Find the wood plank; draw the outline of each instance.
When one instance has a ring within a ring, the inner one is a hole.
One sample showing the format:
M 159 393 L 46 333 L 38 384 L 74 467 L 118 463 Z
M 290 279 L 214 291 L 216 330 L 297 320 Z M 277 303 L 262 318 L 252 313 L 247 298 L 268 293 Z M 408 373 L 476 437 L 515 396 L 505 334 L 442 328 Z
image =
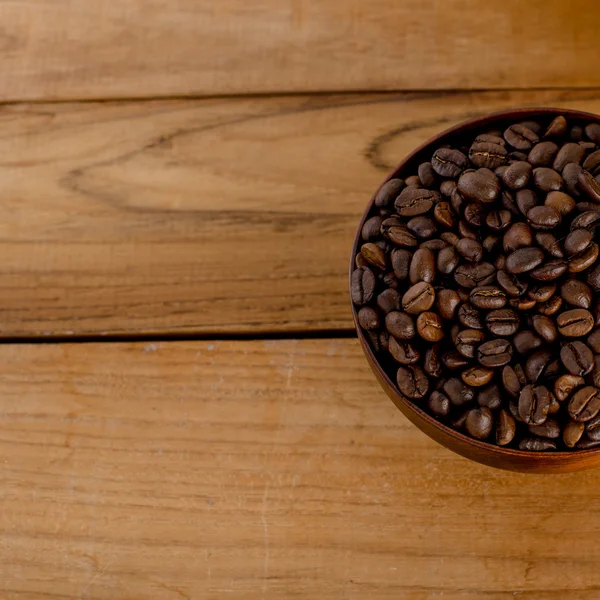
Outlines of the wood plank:
M 130 0 L 123 2 L 78 0 L 23 1 L 0 4 L 0 99 L 72 99 L 288 92 L 559 87 L 599 87 L 600 75 L 593 67 L 600 51 L 600 41 L 597 34 L 598 5 L 588 0 L 529 0 L 514 0 L 475 6 L 468 0 L 427 1 L 417 0 L 382 0 L 375 5 L 354 0 L 221 0 L 215 3 L 208 0 Z
M 0 222 L 0 336 L 117 335 L 327 330 L 347 330 L 352 327 L 347 292 L 346 270 L 353 233 L 365 205 L 383 177 L 402 156 L 436 132 L 468 117 L 515 105 L 560 105 L 600 112 L 600 91 L 326 96 L 228 100 L 12 105 L 1 109 L 0 162 L 2 218 Z
M 0 455 L 0 596 L 9 600 L 154 598 L 349 598 L 420 600 L 439 596 L 453 600 L 527 598 L 596 600 L 600 586 L 596 533 L 600 531 L 600 482 L 596 473 L 535 477 L 493 470 L 460 458 L 429 440 L 405 420 L 377 386 L 356 340 L 277 341 L 0 346 L 0 376 L 2 383 Z

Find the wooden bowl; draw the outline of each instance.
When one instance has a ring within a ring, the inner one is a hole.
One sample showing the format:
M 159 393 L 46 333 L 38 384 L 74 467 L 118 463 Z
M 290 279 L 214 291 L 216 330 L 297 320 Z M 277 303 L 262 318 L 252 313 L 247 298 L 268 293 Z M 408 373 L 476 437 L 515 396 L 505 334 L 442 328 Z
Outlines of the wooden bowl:
M 537 473 L 556 473 L 577 471 L 600 466 L 600 448 L 587 450 L 546 452 L 530 452 L 501 447 L 474 439 L 443 424 L 401 395 L 380 364 L 358 323 L 356 306 L 351 305 L 357 334 L 368 362 L 379 383 L 396 406 L 409 420 L 430 437 L 447 448 L 469 459 L 494 467 L 514 471 Z M 541 118 L 547 121 L 561 114 L 579 122 L 591 122 L 600 123 L 600 116 L 579 111 L 551 108 L 537 108 L 506 111 L 466 121 L 438 134 L 408 155 L 382 184 L 393 178 L 399 177 L 403 178 L 416 173 L 418 164 L 430 159 L 434 150 L 441 145 L 451 143 L 469 134 L 490 129 L 503 129 L 511 123 L 530 119 Z M 354 260 L 361 242 L 361 230 L 372 209 L 375 193 L 365 211 L 356 232 L 350 259 L 350 276 L 355 267 Z

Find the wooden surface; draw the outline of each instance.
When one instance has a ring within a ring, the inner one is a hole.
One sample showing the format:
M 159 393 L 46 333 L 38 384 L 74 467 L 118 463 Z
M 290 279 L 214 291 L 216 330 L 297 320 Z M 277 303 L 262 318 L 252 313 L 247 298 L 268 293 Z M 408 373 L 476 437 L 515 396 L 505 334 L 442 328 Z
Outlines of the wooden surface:
M 517 105 L 556 105 L 600 112 L 600 92 L 589 91 L 365 95 L 177 101 L 15 105 L 2 108 L 0 144 L 3 214 L 0 224 L 0 280 L 2 284 L 0 335 L 6 338 L 84 335 L 115 335 L 265 332 L 344 331 L 352 330 L 347 291 L 347 266 L 354 230 L 369 198 L 390 169 L 409 151 L 438 131 L 468 117 Z
M 441 597 L 453 600 L 527 598 L 596 600 L 600 587 L 598 538 L 600 489 L 597 472 L 538 478 L 496 471 L 462 459 L 435 444 L 407 422 L 376 386 L 356 340 L 331 340 L 54 345 L 7 345 L 0 347 L 2 402 L 0 529 L 0 597 L 9 599 L 92 598 L 99 600 L 201 598 L 354 598 L 418 600 Z
M 0 2 L 0 99 L 63 99 L 237 94 L 250 93 L 489 88 L 585 87 L 600 86 L 600 74 L 595 67 L 600 49 L 597 27 L 600 8 L 593 0 L 509 0 L 481 5 L 469 0 L 384 0 L 373 4 L 359 0 L 179 0 L 173 3 L 162 0 L 54 0 L 46 2 L 23 0 Z

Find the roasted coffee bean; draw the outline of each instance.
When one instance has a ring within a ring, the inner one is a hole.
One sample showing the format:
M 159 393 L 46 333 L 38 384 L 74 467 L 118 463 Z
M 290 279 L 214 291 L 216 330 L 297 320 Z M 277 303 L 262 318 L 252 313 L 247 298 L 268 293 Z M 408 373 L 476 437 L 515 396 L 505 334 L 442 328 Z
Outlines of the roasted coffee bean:
M 473 329 L 467 329 L 459 332 L 455 341 L 456 348 L 461 354 L 467 358 L 474 358 L 476 349 L 485 339 L 485 335 L 481 330 Z
M 486 217 L 485 221 L 487 226 L 492 230 L 497 231 L 501 231 L 507 228 L 511 224 L 512 219 L 510 211 L 504 209 L 502 210 L 497 210 L 489 212 Z
M 393 289 L 397 291 L 399 284 L 398 280 L 393 272 L 388 272 L 380 276 L 381 281 L 384 287 Z
M 519 311 L 527 311 L 533 309 L 536 305 L 535 301 L 531 299 L 521 298 L 509 298 L 509 305 L 513 308 Z
M 440 185 L 440 191 L 443 196 L 449 197 L 453 194 L 452 193 L 456 188 L 456 182 L 452 180 L 444 180 Z
M 506 265 L 506 257 L 503 255 L 497 257 L 496 261 L 494 263 L 495 268 L 498 270 L 504 270 L 504 269 Z
M 395 245 L 404 248 L 415 248 L 418 244 L 417 238 L 411 233 L 410 233 L 406 227 L 401 227 L 395 226 L 387 227 L 385 220 L 382 226 L 382 234 Z
M 566 280 L 561 284 L 560 293 L 564 301 L 573 306 L 585 309 L 589 309 L 592 303 L 593 295 L 591 288 L 584 282 L 580 280 L 572 278 Z
M 388 350 L 391 355 L 398 363 L 406 365 L 412 365 L 416 363 L 420 360 L 420 353 L 410 342 L 400 342 L 390 335 L 388 343 Z
M 526 126 L 519 124 L 508 126 L 508 128 L 504 131 L 504 138 L 512 147 L 518 150 L 530 150 L 534 144 L 536 144 L 539 140 L 538 136 Z
M 547 302 L 541 303 L 537 305 L 537 311 L 541 314 L 548 316 L 551 316 L 555 314 L 561 309 L 563 301 L 560 296 L 552 296 Z
M 551 439 L 556 439 L 560 438 L 561 432 L 560 426 L 556 420 L 552 419 L 547 419 L 546 422 L 540 425 L 529 425 L 528 429 L 531 434 L 539 437 Z
M 467 386 L 458 378 L 449 378 L 444 384 L 442 389 L 448 397 L 453 405 L 459 407 L 469 403 L 473 401 L 475 397 L 475 394 L 473 389 Z
M 586 210 L 586 211 L 574 217 L 572 221 L 570 227 L 571 231 L 582 228 L 590 230 L 593 233 L 598 225 L 600 225 L 600 213 L 594 210 Z
M 503 245 L 505 252 L 509 253 L 522 248 L 530 247 L 533 242 L 532 232 L 530 226 L 524 222 L 513 223 L 503 236 Z
M 594 365 L 594 358 L 591 349 L 579 340 L 566 343 L 561 349 L 560 357 L 563 364 L 569 373 L 579 376 L 583 376 L 590 372 Z
M 528 287 L 526 282 L 523 282 L 516 276 L 503 270 L 499 270 L 496 275 L 497 282 L 507 294 L 508 296 L 517 297 L 522 295 L 527 291 Z
M 459 264 L 460 258 L 455 247 L 451 246 L 448 246 L 440 251 L 437 256 L 436 263 L 437 271 L 444 275 L 451 274 Z
M 587 273 L 586 278 L 587 282 L 595 292 L 600 292 L 600 263 Z
M 434 170 L 439 176 L 447 178 L 456 179 L 464 169 L 468 168 L 469 164 L 469 160 L 463 153 L 458 150 L 449 148 L 440 148 L 434 152 L 431 163 Z
M 580 197 L 580 193 L 578 185 L 579 177 L 583 170 L 579 164 L 575 163 L 569 163 L 562 169 L 562 175 L 565 186 L 565 190 L 571 197 L 576 198 Z
M 427 311 L 420 313 L 417 319 L 417 331 L 421 338 L 428 342 L 439 342 L 444 336 L 443 322 L 440 316 L 433 312 Z
M 449 203 L 444 201 L 442 201 L 435 205 L 433 215 L 434 213 L 434 219 L 443 227 L 451 228 L 455 226 L 456 222 L 456 218 L 454 213 Z
M 560 403 L 555 397 L 552 393 L 551 396 L 551 401 L 548 413 L 550 415 L 554 415 L 560 412 L 561 408 L 561 404 Z
M 469 304 L 465 303 L 466 304 L 461 305 L 458 311 L 458 319 L 461 324 L 468 328 L 482 330 L 484 327 L 480 311 L 475 308 Z
M 556 321 L 559 333 L 566 337 L 581 337 L 587 335 L 592 329 L 594 325 L 594 319 L 590 312 L 584 309 L 577 308 L 566 311 L 559 314 Z
M 535 186 L 541 191 L 547 193 L 554 191 L 561 191 L 564 187 L 564 182 L 560 174 L 556 171 L 552 169 L 544 167 L 538 167 L 533 170 L 533 181 Z
M 483 254 L 483 250 L 482 245 L 477 241 L 472 239 L 466 238 L 462 238 L 458 243 L 456 247 L 457 252 L 464 258 L 469 261 L 477 263 L 481 261 Z
M 459 266 L 454 272 L 454 278 L 458 285 L 467 288 L 472 288 L 492 284 L 495 278 L 495 267 L 489 263 L 485 262 L 481 262 L 476 264 L 464 264 Z
M 468 238 L 476 240 L 478 236 L 466 223 L 466 222 L 461 220 L 458 224 L 458 233 L 461 238 Z
M 500 389 L 494 384 L 490 384 L 484 388 L 478 393 L 477 397 L 477 401 L 480 406 L 489 408 L 491 410 L 496 410 L 501 407 L 502 402 Z
M 565 134 L 567 130 L 567 122 L 564 116 L 560 115 L 553 120 L 547 128 L 543 136 L 545 138 L 549 138 L 561 136 Z
M 584 432 L 585 424 L 580 422 L 574 421 L 569 421 L 565 426 L 563 430 L 562 437 L 564 443 L 567 447 L 572 448 L 576 445 L 581 438 Z
M 438 252 L 444 248 L 448 246 L 448 244 L 442 240 L 438 238 L 434 238 L 426 240 L 419 245 L 419 248 L 426 248 L 434 252 Z
M 465 171 L 460 177 L 458 181 L 458 190 L 465 199 L 485 203 L 493 202 L 497 197 L 500 191 L 500 183 L 498 178 L 493 172 L 488 169 L 483 168 L 476 171 Z
M 436 307 L 439 314 L 443 319 L 450 320 L 455 318 L 456 311 L 460 303 L 460 298 L 458 294 L 455 290 L 445 289 L 438 290 L 436 297 Z
M 558 152 L 552 166 L 555 171 L 562 173 L 565 168 L 569 163 L 573 163 L 577 164 L 581 163 L 585 153 L 585 151 L 579 144 L 571 142 L 572 143 L 566 143 Z
M 407 222 L 407 228 L 412 234 L 421 239 L 429 239 L 438 232 L 434 221 L 430 218 L 426 216 L 420 215 L 421 216 L 414 217 Z
M 435 203 L 441 199 L 441 195 L 437 192 L 425 189 L 412 187 L 407 187 L 399 195 L 395 202 L 396 211 L 402 216 L 407 217 L 412 217 L 426 213 L 432 208 Z
M 592 349 L 595 354 L 600 354 L 600 329 L 595 329 L 590 335 L 587 340 L 588 344 Z
M 436 173 L 432 167 L 432 163 L 428 162 L 424 162 L 419 165 L 418 170 L 418 175 L 423 187 L 428 188 L 433 188 L 436 184 Z
M 579 188 L 583 193 L 586 196 L 591 200 L 596 203 L 600 203 L 600 184 L 597 182 L 592 174 L 585 170 L 580 173 L 578 180 Z
M 497 141 L 489 141 L 491 138 L 484 139 L 483 135 L 476 138 L 469 151 L 469 159 L 475 166 L 483 168 L 494 169 L 506 163 L 507 157 L 507 151 L 505 147 Z
M 495 335 L 509 337 L 515 334 L 518 330 L 520 324 L 520 320 L 516 312 L 511 309 L 501 309 L 497 310 L 494 310 L 488 313 L 485 319 L 486 325 L 489 331 Z
M 423 187 L 420 179 L 417 175 L 413 175 L 406 178 L 405 183 L 407 187 L 412 187 L 419 188 Z
M 528 247 L 516 250 L 507 257 L 506 268 L 509 273 L 520 274 L 534 269 L 541 264 L 544 259 L 544 253 L 539 248 L 533 247 Z
M 364 241 L 371 241 L 375 240 L 379 237 L 382 221 L 381 217 L 377 216 L 373 216 L 367 220 L 364 224 L 362 228 L 361 236 Z
M 525 330 L 517 333 L 513 339 L 513 345 L 516 351 L 520 354 L 526 354 L 540 347 L 543 343 L 541 339 L 530 330 Z
M 421 282 L 415 284 L 409 288 L 402 298 L 402 304 L 403 310 L 410 314 L 418 314 L 422 312 L 427 311 L 432 307 L 435 300 L 435 291 L 431 284 L 425 282 Z
M 600 166 L 600 149 L 589 154 L 586 158 L 583 163 L 583 169 L 588 171 L 594 175 L 594 176 L 598 175 L 598 169 Z
M 534 329 L 544 342 L 549 343 L 553 343 L 556 339 L 558 334 L 554 322 L 550 317 L 543 315 L 534 315 L 532 318 L 532 324 Z
M 385 326 L 387 331 L 393 336 L 399 339 L 405 340 L 412 339 L 416 334 L 416 328 L 413 319 L 407 313 L 396 311 L 392 311 L 385 316 Z
M 488 438 L 492 431 L 494 422 L 492 411 L 486 407 L 484 407 L 471 409 L 466 417 L 465 427 L 468 433 L 473 437 L 477 439 L 483 440 Z
M 386 265 L 386 257 L 384 251 L 380 247 L 373 243 L 364 243 L 361 249 L 361 253 L 364 258 L 369 264 L 372 267 L 379 269 L 385 269 Z
M 493 369 L 481 366 L 473 366 L 462 373 L 461 376 L 464 383 L 472 387 L 479 387 L 488 384 L 491 380 L 494 373 Z
M 568 410 L 569 414 L 574 421 L 585 422 L 590 420 L 596 416 L 600 410 L 600 392 L 595 386 L 586 386 L 577 390 L 572 396 L 568 406 Z
M 550 206 L 542 205 L 544 206 L 536 206 L 530 209 L 527 213 L 527 218 L 530 225 L 537 230 L 544 230 L 553 229 L 559 225 L 561 221 L 561 215 L 558 210 Z
M 600 355 L 594 355 L 593 362 L 593 367 L 591 373 L 591 379 L 588 375 L 588 383 L 592 383 L 596 387 L 600 386 Z
M 586 270 L 595 263 L 598 257 L 600 250 L 599 246 L 594 242 L 583 252 L 569 260 L 569 272 L 576 273 Z
M 584 439 L 579 442 L 575 447 L 579 450 L 584 450 L 596 448 L 600 445 L 600 441 L 595 441 L 587 439 Z
M 525 363 L 524 370 L 527 380 L 531 383 L 536 383 L 544 374 L 552 361 L 552 354 L 550 350 L 544 347 L 542 347 L 531 354 L 527 359 Z
M 600 144 L 600 125 L 596 123 L 591 123 L 585 126 L 585 133 L 590 140 L 596 144 Z
M 488 310 L 498 309 L 503 307 L 506 303 L 506 293 L 501 289 L 494 286 L 480 286 L 473 289 L 470 294 L 470 303 L 477 308 Z
M 584 426 L 585 428 L 586 437 L 591 440 L 596 441 L 600 441 L 600 415 L 598 415 L 591 420 L 586 422 Z
M 415 251 L 410 264 L 409 275 L 410 284 L 415 284 L 422 281 L 424 282 L 431 283 L 435 280 L 436 272 L 436 259 L 434 253 L 428 249 L 422 248 Z
M 541 425 L 546 421 L 550 402 L 550 394 L 545 386 L 527 385 L 521 392 L 519 398 L 519 414 L 525 423 L 529 425 Z
M 548 261 L 530 272 L 530 277 L 537 281 L 546 282 L 550 282 L 555 280 L 562 276 L 566 272 L 569 264 L 564 260 L 557 259 L 557 260 Z
M 510 395 L 514 397 L 518 397 L 520 393 L 522 387 L 518 377 L 514 369 L 510 365 L 506 365 L 502 371 L 502 381 L 504 388 Z
M 528 162 L 534 167 L 548 167 L 552 165 L 559 150 L 559 147 L 554 142 L 548 141 L 544 141 L 536 144 L 531 150 L 527 158 Z
M 400 296 L 396 289 L 388 288 L 382 292 L 378 295 L 376 300 L 377 306 L 382 313 L 386 315 L 390 312 L 400 310 Z
M 518 209 L 522 215 L 526 215 L 530 210 L 538 204 L 538 200 L 536 194 L 532 190 L 528 189 L 521 189 L 516 192 L 516 202 Z
M 575 390 L 585 384 L 585 380 L 580 376 L 569 374 L 563 374 L 554 382 L 554 393 L 557 399 L 561 402 L 563 402 L 569 398 L 573 392 Z
M 517 190 L 523 188 L 528 185 L 530 179 L 532 174 L 532 167 L 530 163 L 525 161 L 520 161 L 513 163 L 506 168 L 501 175 L 503 183 L 511 190 Z
M 427 394 L 429 387 L 429 382 L 427 377 L 423 371 L 419 366 L 412 366 L 400 366 L 397 372 L 397 382 L 400 392 L 407 397 L 411 399 L 418 399 L 422 398 Z
M 543 285 L 538 285 L 528 288 L 527 292 L 527 296 L 537 302 L 545 302 L 553 296 L 556 291 L 556 284 L 550 283 Z
M 542 451 L 556 450 L 557 446 L 556 441 L 552 440 L 540 438 L 534 438 L 530 437 L 528 438 L 523 438 L 519 443 L 519 449 L 525 451 L 541 452 Z
M 352 302 L 357 305 L 361 306 L 370 302 L 374 295 L 376 284 L 376 279 L 372 271 L 367 268 L 358 268 L 352 272 L 351 291 Z
M 513 353 L 513 348 L 510 342 L 505 339 L 495 339 L 482 343 L 477 349 L 476 356 L 479 363 L 485 367 L 489 367 L 494 368 L 503 366 L 511 361 Z
M 535 235 L 535 240 L 537 244 L 553 258 L 563 258 L 564 254 L 561 248 L 560 244 L 556 238 L 552 233 L 543 231 L 538 231 Z
M 436 416 L 441 417 L 446 416 L 449 414 L 451 406 L 450 402 L 447 396 L 438 391 L 434 391 L 430 396 L 428 402 L 428 406 L 430 411 Z
M 405 185 L 403 179 L 391 179 L 382 186 L 377 193 L 374 200 L 375 207 L 386 207 L 393 203 Z
M 440 344 L 435 344 L 428 347 L 426 351 L 423 363 L 423 367 L 426 374 L 437 379 L 442 376 L 443 368 L 441 358 L 441 349 Z
M 511 443 L 515 437 L 516 429 L 516 424 L 514 419 L 511 415 L 509 411 L 503 409 L 499 412 L 496 427 L 496 443 L 500 446 L 505 446 Z
M 410 263 L 412 256 L 410 252 L 407 249 L 393 248 L 390 255 L 391 259 L 391 262 L 394 274 L 399 280 L 405 280 L 408 276 Z
M 572 212 L 576 206 L 575 200 L 569 195 L 563 192 L 554 191 L 547 194 L 544 204 L 557 210 L 562 217 Z
M 380 327 L 380 321 L 379 314 L 372 308 L 368 306 L 362 306 L 358 313 L 358 319 L 359 323 L 363 329 L 367 330 L 371 330 L 376 329 Z
M 458 215 L 462 214 L 464 208 L 465 202 L 464 198 L 459 191 L 457 187 L 453 192 L 450 198 L 450 204 L 453 211 Z
M 593 240 L 593 235 L 589 230 L 583 229 L 576 229 L 568 234 L 564 242 L 564 248 L 568 256 L 571 256 L 579 254 L 585 251 L 589 247 Z

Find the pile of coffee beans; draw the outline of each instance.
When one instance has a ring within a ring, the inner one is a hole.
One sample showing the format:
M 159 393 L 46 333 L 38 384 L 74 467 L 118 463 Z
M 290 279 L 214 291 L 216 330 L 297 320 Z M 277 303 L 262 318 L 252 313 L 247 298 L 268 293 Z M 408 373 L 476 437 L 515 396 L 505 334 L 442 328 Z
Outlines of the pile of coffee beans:
M 399 393 L 447 425 L 474 438 L 507 447 L 529 451 L 572 450 L 600 447 L 600 265 L 596 232 L 600 230 L 600 123 L 568 122 L 564 115 L 551 119 L 508 123 L 500 129 L 453 137 L 453 144 L 439 147 L 404 179 L 391 179 L 377 192 L 369 218 L 364 223 L 351 277 L 351 294 L 359 322 L 384 370 L 397 384 Z

